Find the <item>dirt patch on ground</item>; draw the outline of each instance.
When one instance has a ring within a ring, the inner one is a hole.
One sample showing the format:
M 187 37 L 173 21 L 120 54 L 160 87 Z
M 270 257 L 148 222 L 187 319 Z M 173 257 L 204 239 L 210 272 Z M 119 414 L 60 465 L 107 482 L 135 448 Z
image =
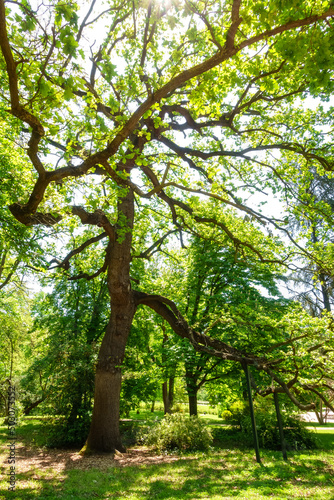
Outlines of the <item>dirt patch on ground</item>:
M 55 473 L 62 474 L 71 469 L 87 470 L 95 468 L 104 471 L 112 467 L 123 467 L 137 465 L 141 465 L 169 463 L 181 459 L 177 456 L 165 455 L 157 455 L 150 449 L 143 447 L 130 449 L 125 453 L 118 452 L 114 455 L 108 454 L 97 454 L 89 456 L 81 456 L 77 450 L 42 450 L 27 447 L 21 444 L 17 444 L 16 449 L 16 472 L 25 474 L 30 478 L 38 478 L 42 470 L 46 479 L 50 473 L 50 477 Z M 8 468 L 7 457 L 2 454 L 1 459 L 2 472 Z

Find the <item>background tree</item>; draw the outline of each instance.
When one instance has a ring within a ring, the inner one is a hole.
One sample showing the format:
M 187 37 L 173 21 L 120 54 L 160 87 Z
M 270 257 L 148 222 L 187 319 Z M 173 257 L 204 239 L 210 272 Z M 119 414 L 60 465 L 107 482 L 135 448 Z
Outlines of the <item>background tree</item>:
M 95 244 L 100 250 L 100 268 L 95 270 L 91 261 L 77 277 L 91 278 L 106 271 L 110 302 L 110 319 L 101 344 L 96 371 L 93 417 L 87 444 L 91 450 L 108 451 L 122 448 L 119 431 L 119 398 L 121 386 L 121 366 L 130 329 L 137 306 L 143 304 L 163 316 L 177 334 L 190 340 L 197 348 L 224 358 L 245 362 L 263 369 L 269 364 L 191 328 L 171 301 L 145 292 L 130 277 L 131 262 L 136 257 L 149 255 L 174 229 L 194 231 L 204 234 L 213 227 L 230 238 L 236 248 L 252 250 L 262 261 L 287 260 L 288 255 L 259 230 L 269 217 L 245 204 L 240 194 L 245 189 L 263 189 L 272 184 L 270 175 L 276 160 L 270 153 L 284 149 L 297 161 L 304 161 L 305 153 L 292 139 L 284 121 L 296 96 L 331 91 L 333 83 L 331 79 L 333 31 L 330 23 L 334 10 L 328 3 L 299 1 L 296 5 L 278 0 L 252 5 L 242 0 L 207 2 L 136 2 L 111 1 L 106 9 L 92 2 L 83 14 L 75 3 L 51 2 L 46 15 L 43 5 L 7 4 L 0 2 L 0 26 L 2 107 L 10 110 L 20 128 L 26 151 L 34 171 L 34 186 L 28 195 L 12 204 L 9 209 L 16 219 L 27 226 L 40 225 L 62 227 L 71 216 L 92 227 L 86 234 L 87 240 L 66 255 L 58 255 L 59 267 L 69 268 L 71 258 Z M 239 210 L 254 218 L 253 222 L 240 219 L 237 227 L 230 213 Z M 259 226 L 256 240 L 248 238 L 249 225 Z M 202 206 L 200 196 L 210 197 L 212 202 Z M 148 227 L 155 227 L 143 237 L 142 223 Z
M 15 295 L 9 295 L 5 297 L 3 293 L 0 294 L 0 321 L 1 325 L 0 350 L 0 395 L 1 399 L 0 408 L 1 413 L 7 414 L 7 410 L 8 398 L 7 394 L 8 384 L 17 385 L 22 372 L 25 360 L 25 351 L 29 342 L 28 334 L 31 324 L 31 319 L 29 309 L 29 298 L 22 292 Z M 17 410 L 21 403 L 17 402 Z M 19 389 L 15 393 L 19 395 Z
M 215 241 L 213 234 L 211 239 L 203 239 L 196 236 L 188 239 L 186 248 L 181 252 L 176 252 L 164 258 L 155 259 L 153 266 L 161 268 L 159 279 L 150 284 L 151 290 L 155 289 L 167 297 L 173 298 L 179 309 L 184 310 L 188 323 L 191 327 L 200 331 L 208 331 L 216 336 L 217 332 L 217 325 L 227 311 L 233 317 L 248 316 L 249 329 L 258 328 L 258 335 L 261 343 L 265 342 L 259 321 L 252 324 L 253 311 L 259 310 L 279 320 L 287 309 L 289 301 L 284 299 L 278 290 L 276 283 L 279 269 L 277 265 L 260 264 L 253 254 L 244 254 L 241 260 L 228 239 Z M 177 358 L 183 360 L 185 371 L 185 378 L 189 400 L 189 411 L 191 416 L 197 414 L 197 393 L 203 385 L 226 377 L 229 371 L 235 371 L 233 366 L 224 364 L 207 353 L 197 352 L 186 342 L 178 342 L 178 347 L 173 349 L 177 354 Z M 239 335 L 239 342 L 243 333 L 241 328 L 234 339 L 230 334 L 224 341 L 234 344 Z M 249 351 L 256 347 L 247 345 Z
M 308 247 L 311 255 L 305 255 L 300 260 L 300 271 L 291 275 L 292 285 L 295 284 L 295 290 L 292 290 L 297 300 L 301 302 L 310 310 L 311 314 L 318 315 L 324 310 L 331 311 L 331 305 L 333 301 L 333 280 L 330 269 L 322 264 L 323 258 L 319 254 L 319 250 L 325 251 L 327 247 L 332 245 L 332 215 L 334 204 L 332 193 L 333 187 L 333 179 L 327 176 L 322 176 L 312 169 L 312 176 L 306 181 L 301 175 L 300 186 L 290 186 L 302 193 L 296 198 L 304 202 L 296 204 L 292 198 L 289 204 L 290 212 L 289 223 L 292 227 L 295 234 L 301 233 L 309 238 Z M 310 206 L 312 210 L 306 210 Z
M 66 277 L 59 275 L 53 290 L 50 294 L 40 293 L 36 295 L 32 309 L 34 324 L 30 332 L 31 341 L 26 350 L 28 365 L 21 379 L 20 384 L 25 415 L 38 407 L 40 412 L 63 417 L 61 428 L 56 431 L 62 435 L 55 437 L 61 445 L 81 442 L 88 430 L 91 416 L 94 390 L 94 366 L 101 337 L 104 333 L 107 322 L 107 297 L 108 293 L 105 278 L 89 281 L 80 280 L 67 283 Z
M 139 409 L 140 402 L 153 405 L 158 396 L 162 380 L 161 365 L 158 354 L 161 349 L 161 336 L 160 327 L 154 321 L 152 317 L 144 314 L 144 311 L 138 311 L 134 320 L 129 336 L 125 352 L 123 364 L 123 378 L 121 396 L 121 413 L 128 418 L 130 409 Z

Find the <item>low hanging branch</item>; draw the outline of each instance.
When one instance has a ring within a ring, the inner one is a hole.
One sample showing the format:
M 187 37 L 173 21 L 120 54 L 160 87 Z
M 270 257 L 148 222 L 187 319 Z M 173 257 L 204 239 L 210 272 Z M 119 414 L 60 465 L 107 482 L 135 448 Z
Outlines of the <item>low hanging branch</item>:
M 333 413 L 334 411 L 334 405 L 319 391 L 314 387 L 307 384 L 304 384 L 302 387 L 307 390 L 314 393 L 317 397 L 321 399 L 328 409 L 329 408 Z
M 200 352 L 204 352 L 213 356 L 226 360 L 241 362 L 245 362 L 256 367 L 263 367 L 269 364 L 274 364 L 274 361 L 268 361 L 264 358 L 255 356 L 236 349 L 229 345 L 219 340 L 198 332 L 189 326 L 187 322 L 178 309 L 174 302 L 160 295 L 151 295 L 143 292 L 133 291 L 137 305 L 145 305 L 151 308 L 167 321 L 177 335 L 190 341 L 196 350 Z
M 137 305 L 141 304 L 149 307 L 166 320 L 177 335 L 190 341 L 196 351 L 209 354 L 211 356 L 224 360 L 232 361 L 252 366 L 258 370 L 266 373 L 279 385 L 261 389 L 255 387 L 257 393 L 264 397 L 270 394 L 277 393 L 285 393 L 294 404 L 302 411 L 309 411 L 314 409 L 315 405 L 313 402 L 306 404 L 301 403 L 296 397 L 291 390 L 299 382 L 298 377 L 298 370 L 290 381 L 286 383 L 273 369 L 285 359 L 267 359 L 263 357 L 256 356 L 237 349 L 219 340 L 198 332 L 189 326 L 173 301 L 159 295 L 150 295 L 143 292 L 134 291 L 134 294 Z M 316 389 L 305 386 L 306 389 L 319 395 Z M 326 403 L 322 396 L 322 400 Z

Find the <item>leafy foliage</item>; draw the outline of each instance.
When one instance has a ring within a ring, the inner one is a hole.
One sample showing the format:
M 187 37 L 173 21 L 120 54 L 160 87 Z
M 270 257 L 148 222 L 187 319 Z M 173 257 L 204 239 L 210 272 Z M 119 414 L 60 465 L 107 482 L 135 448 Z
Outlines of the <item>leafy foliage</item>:
M 266 449 L 281 450 L 281 444 L 275 408 L 273 403 L 269 398 L 266 400 L 255 400 L 254 406 L 256 423 L 259 442 L 260 447 Z M 316 447 L 316 440 L 313 433 L 306 428 L 307 424 L 300 419 L 299 415 L 285 410 L 282 414 L 282 420 L 284 431 L 284 435 L 288 449 L 292 450 L 309 449 Z M 231 405 L 229 410 L 225 410 L 221 415 L 225 422 L 234 426 L 238 426 L 242 435 L 242 439 L 247 441 L 250 446 L 252 443 L 252 427 L 248 405 L 240 401 Z
M 178 413 L 171 415 L 166 415 L 162 421 L 158 423 L 150 429 L 148 434 L 143 441 L 149 445 L 153 445 L 158 451 L 171 451 L 175 450 L 184 451 L 205 450 L 208 449 L 212 442 L 212 437 L 210 432 L 198 418 L 194 416 L 190 417 Z
M 28 310 L 30 303 L 29 299 L 23 292 L 14 294 L 0 294 L 0 322 L 1 326 L 0 347 L 0 415 L 5 415 L 7 407 L 7 397 L 8 381 L 10 380 L 11 384 L 16 385 L 16 409 L 22 411 L 22 394 L 20 393 L 18 384 L 22 371 L 25 369 L 26 357 L 30 341 L 28 333 L 31 326 L 31 318 Z
M 34 354 L 32 362 L 28 367 L 21 381 L 21 386 L 24 391 L 23 401 L 26 409 L 34 408 L 34 402 L 39 402 L 37 411 L 62 416 L 59 422 L 60 428 L 66 428 L 65 436 L 68 435 L 70 444 L 79 439 L 84 428 L 86 429 L 91 416 L 92 402 L 94 390 L 94 369 L 97 353 L 97 342 L 105 326 L 105 317 L 107 306 L 105 299 L 105 282 L 95 283 L 77 282 L 69 289 L 63 279 L 59 279 L 57 286 L 53 292 L 47 295 L 42 293 L 37 296 L 33 307 L 34 315 L 34 331 L 38 336 L 38 340 L 31 348 L 30 354 Z M 61 439 L 64 446 L 65 442 L 64 435 Z
M 64 416 L 52 417 L 45 423 L 46 427 L 47 438 L 44 446 L 51 448 L 61 448 L 82 447 L 87 437 L 91 420 L 91 412 L 81 413 L 83 414 L 78 414 L 76 419 L 74 421 L 70 421 Z

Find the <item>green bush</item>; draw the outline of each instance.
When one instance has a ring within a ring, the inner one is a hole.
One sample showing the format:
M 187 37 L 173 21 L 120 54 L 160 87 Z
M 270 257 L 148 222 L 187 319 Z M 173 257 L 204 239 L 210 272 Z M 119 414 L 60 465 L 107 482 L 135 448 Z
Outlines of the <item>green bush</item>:
M 233 426 L 214 426 L 210 428 L 213 439 L 213 445 L 222 448 L 235 448 L 233 447 L 242 448 L 249 448 L 253 446 L 253 438 L 252 434 L 247 435 L 241 432 L 237 427 Z
M 298 450 L 303 449 L 311 449 L 316 447 L 316 441 L 314 435 L 306 428 L 306 424 L 299 419 L 296 415 L 290 415 L 282 414 L 282 418 L 284 431 L 284 436 L 288 449 Z M 260 446 L 267 449 L 281 449 L 281 444 L 277 420 L 275 413 L 265 413 L 257 411 L 256 416 L 256 421 L 258 437 Z M 242 432 L 248 434 L 252 433 L 252 428 L 250 418 L 245 416 L 243 420 L 243 427 Z
M 142 427 L 139 422 L 128 421 L 122 422 L 121 420 L 120 425 L 120 431 L 123 445 L 126 447 L 134 445 L 140 442 L 141 441 Z
M 278 426 L 275 408 L 272 400 L 268 398 L 254 401 L 254 407 L 258 437 L 260 448 L 279 450 L 281 447 L 281 443 Z M 316 439 L 313 433 L 307 429 L 305 422 L 301 421 L 297 414 L 290 412 L 281 411 L 285 440 L 289 450 L 311 449 L 316 447 Z M 231 425 L 238 426 L 241 433 L 241 437 L 247 444 L 251 442 L 252 436 L 252 427 L 249 408 L 244 402 L 232 404 L 228 411 L 223 412 L 225 421 Z
M 243 418 L 248 412 L 248 405 L 242 401 L 238 401 L 231 404 L 228 410 L 219 411 L 218 416 L 223 419 L 227 424 L 235 426 L 239 426 L 240 430 L 242 430 L 242 422 Z
M 52 448 L 62 448 L 81 447 L 83 446 L 88 435 L 91 419 L 91 415 L 87 413 L 80 415 L 75 420 L 69 421 L 65 416 L 60 416 L 51 418 L 47 425 L 48 425 L 48 436 L 46 446 Z
M 174 414 L 172 415 L 166 415 L 163 420 L 153 426 L 144 438 L 144 443 L 148 445 L 153 446 L 159 451 L 166 451 L 177 450 L 186 451 L 205 450 L 209 448 L 212 443 L 212 437 L 210 432 L 196 416 L 188 417 L 181 414 Z

